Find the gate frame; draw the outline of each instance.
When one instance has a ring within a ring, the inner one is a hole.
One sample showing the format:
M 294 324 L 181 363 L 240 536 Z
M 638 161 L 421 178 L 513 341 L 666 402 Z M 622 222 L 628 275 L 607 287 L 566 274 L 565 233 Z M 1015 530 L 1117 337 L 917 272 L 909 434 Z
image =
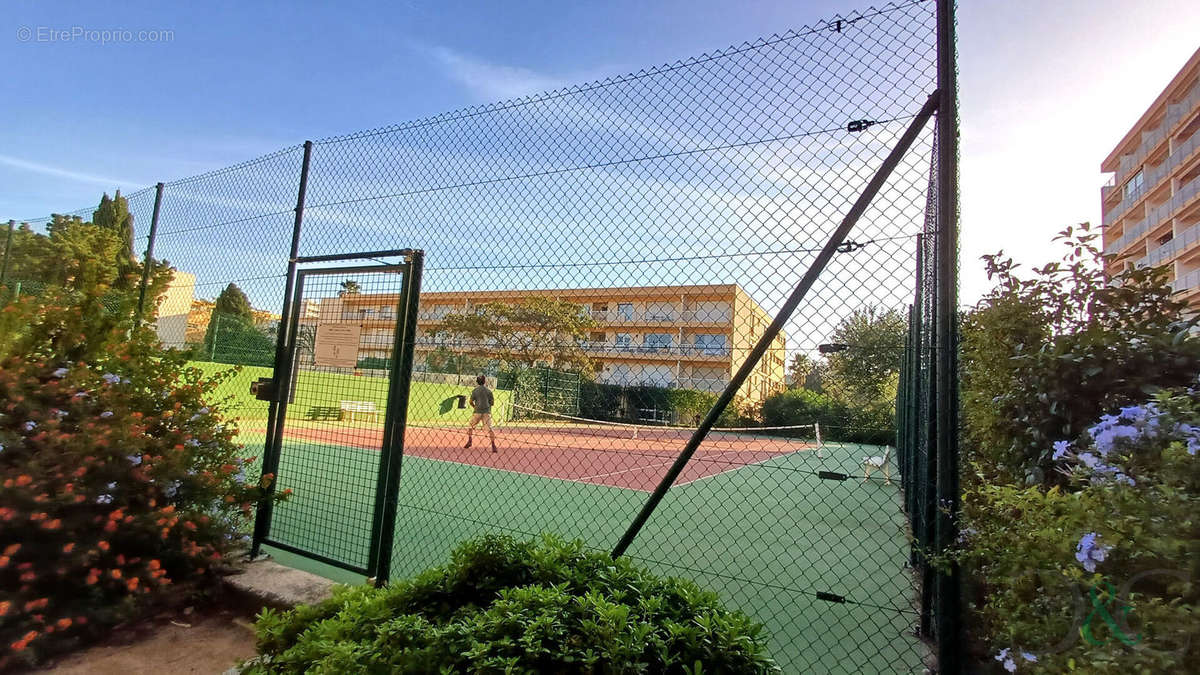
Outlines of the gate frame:
M 257 558 L 264 544 L 355 573 L 363 574 L 377 583 L 386 582 L 389 573 L 399 480 L 407 418 L 423 257 L 422 250 L 402 249 L 319 256 L 293 257 L 289 266 L 289 295 L 285 296 L 277 342 L 276 360 L 271 379 L 269 412 L 261 474 L 275 476 L 264 489 L 264 499 L 257 510 L 250 558 Z M 287 409 L 292 393 L 292 378 L 298 340 L 301 301 L 306 277 L 365 273 L 389 272 L 403 275 L 398 301 L 391 362 L 388 369 L 389 383 L 372 515 L 371 537 L 368 546 L 368 562 L 365 568 L 271 539 L 270 532 L 274 506 L 270 500 L 277 484 Z M 297 269 L 299 264 L 352 260 L 375 260 L 381 264 Z M 403 263 L 385 263 L 378 258 L 403 257 Z

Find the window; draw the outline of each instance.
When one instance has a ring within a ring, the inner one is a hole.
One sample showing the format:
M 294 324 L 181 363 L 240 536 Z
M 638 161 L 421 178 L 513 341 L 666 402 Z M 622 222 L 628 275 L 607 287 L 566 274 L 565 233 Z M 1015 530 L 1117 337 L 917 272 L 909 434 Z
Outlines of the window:
M 1140 169 L 1136 174 L 1127 181 L 1124 187 L 1124 199 L 1129 200 L 1135 199 L 1142 194 L 1144 187 L 1144 172 Z
M 694 346 L 699 353 L 707 355 L 722 355 L 726 353 L 726 336 L 722 334 L 696 334 L 694 337 Z
M 615 342 L 618 348 L 619 349 L 631 347 L 631 334 L 617 333 L 615 336 Z
M 649 351 L 654 351 L 669 350 L 672 344 L 672 336 L 669 334 L 657 334 L 651 333 L 644 336 L 644 346 Z
M 674 308 L 670 302 L 658 302 L 656 303 L 650 303 L 647 307 L 647 319 L 653 321 L 669 321 L 674 320 L 675 316 Z
M 589 339 L 593 342 L 604 342 L 606 337 L 605 332 L 592 332 Z
M 618 318 L 624 320 L 633 320 L 633 303 L 618 303 L 617 310 Z

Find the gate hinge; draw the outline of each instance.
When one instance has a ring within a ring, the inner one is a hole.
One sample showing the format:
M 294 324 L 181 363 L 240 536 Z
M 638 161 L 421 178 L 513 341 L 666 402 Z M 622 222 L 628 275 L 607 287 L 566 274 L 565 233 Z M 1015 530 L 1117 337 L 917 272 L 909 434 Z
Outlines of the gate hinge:
M 846 253 L 855 251 L 863 248 L 864 244 L 853 241 L 847 241 L 837 246 L 836 251 L 840 253 Z
M 878 123 L 877 121 L 865 119 L 861 119 L 859 120 L 853 120 L 848 123 L 846 128 L 848 132 L 854 133 L 863 131 L 872 126 Z

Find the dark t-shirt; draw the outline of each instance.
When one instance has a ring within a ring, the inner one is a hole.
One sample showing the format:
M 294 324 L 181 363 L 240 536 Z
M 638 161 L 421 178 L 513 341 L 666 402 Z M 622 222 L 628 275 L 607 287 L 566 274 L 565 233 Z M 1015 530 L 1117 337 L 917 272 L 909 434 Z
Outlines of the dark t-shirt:
M 486 386 L 480 385 L 475 388 L 472 392 L 470 398 L 476 414 L 490 414 L 494 401 L 493 394 Z

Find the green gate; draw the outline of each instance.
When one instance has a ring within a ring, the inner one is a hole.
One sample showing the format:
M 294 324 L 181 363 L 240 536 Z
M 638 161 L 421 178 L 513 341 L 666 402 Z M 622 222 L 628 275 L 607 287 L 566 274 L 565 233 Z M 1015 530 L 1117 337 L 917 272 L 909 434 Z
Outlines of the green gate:
M 406 250 L 295 259 L 297 264 L 403 256 L 404 263 L 296 269 L 294 292 L 284 304 L 273 377 L 256 383 L 254 390 L 258 398 L 270 401 L 262 472 L 269 491 L 290 491 L 290 497 L 280 504 L 261 506 L 256 518 L 252 555 L 264 544 L 383 581 L 388 579 L 409 394 L 423 253 Z M 364 359 L 384 358 L 389 365 L 384 376 L 357 368 Z

